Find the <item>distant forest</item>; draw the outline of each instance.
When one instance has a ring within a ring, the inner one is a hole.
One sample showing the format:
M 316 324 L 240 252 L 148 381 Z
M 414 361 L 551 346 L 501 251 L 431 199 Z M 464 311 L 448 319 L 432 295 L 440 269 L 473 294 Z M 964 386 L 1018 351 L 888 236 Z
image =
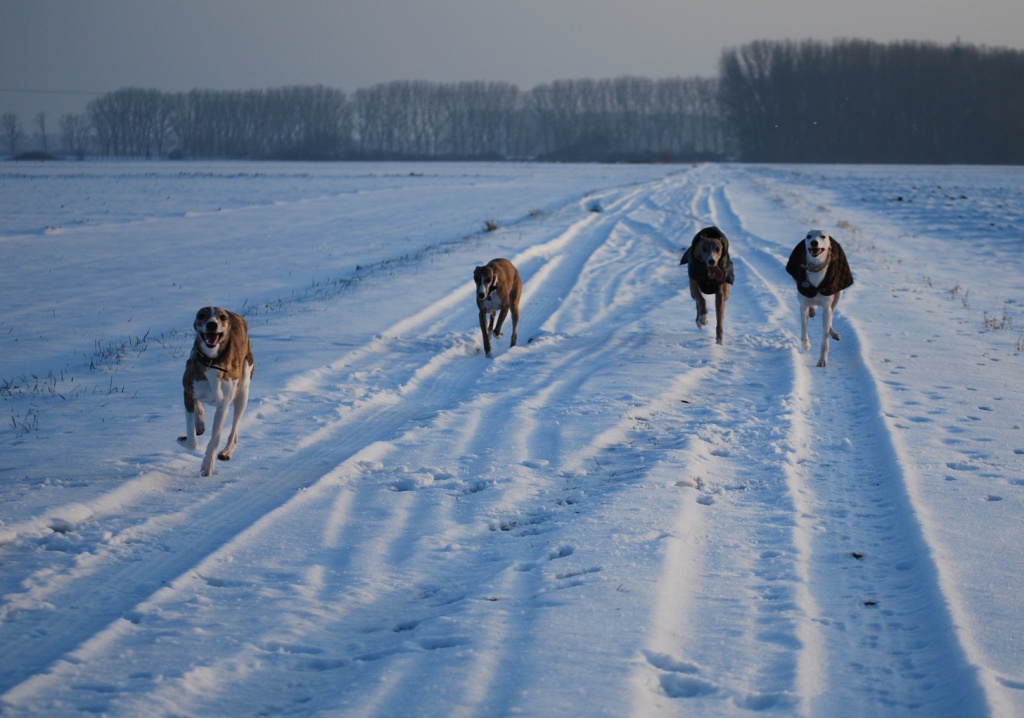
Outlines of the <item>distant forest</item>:
M 353 159 L 611 161 L 680 161 L 721 160 L 785 162 L 1024 164 L 1024 51 L 910 42 L 883 44 L 855 39 L 831 42 L 760 41 L 723 51 L 718 77 L 656 80 L 637 78 L 559 81 L 522 91 L 507 83 L 468 82 L 447 84 L 403 80 L 358 90 L 351 95 L 321 85 L 245 91 L 195 90 L 181 94 L 134 88 L 120 89 L 91 101 L 85 113 L 60 117 L 59 132 L 65 154 L 131 157 L 321 160 Z M 20 119 L 9 112 L 0 117 L 0 129 L 12 157 L 26 137 Z M 37 139 L 47 151 L 49 142 L 44 115 L 34 119 Z

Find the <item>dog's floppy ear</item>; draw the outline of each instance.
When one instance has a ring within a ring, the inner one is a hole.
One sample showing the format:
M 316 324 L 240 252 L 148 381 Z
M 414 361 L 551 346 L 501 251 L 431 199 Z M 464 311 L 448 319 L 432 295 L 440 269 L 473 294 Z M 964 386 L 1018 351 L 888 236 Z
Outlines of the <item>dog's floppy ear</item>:
M 681 265 L 686 264 L 689 262 L 692 246 L 685 250 L 679 263 Z
M 852 272 L 844 251 L 839 243 L 834 238 L 830 237 L 830 245 L 829 272 L 834 274 L 831 283 L 834 287 L 833 292 L 845 289 L 854 283 Z
M 800 282 L 803 266 L 806 262 L 806 254 L 805 243 L 802 239 L 793 249 L 787 263 L 786 268 L 787 273 L 791 275 L 796 280 Z
M 728 239 L 723 233 L 721 237 L 722 246 L 723 250 L 720 265 L 724 268 L 730 268 L 732 265 L 731 256 L 729 250 L 729 243 Z

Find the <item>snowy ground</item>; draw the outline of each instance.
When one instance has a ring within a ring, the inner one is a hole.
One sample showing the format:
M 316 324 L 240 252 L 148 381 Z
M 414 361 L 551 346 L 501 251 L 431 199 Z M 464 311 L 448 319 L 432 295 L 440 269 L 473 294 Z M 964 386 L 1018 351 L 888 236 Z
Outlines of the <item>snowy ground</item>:
M 1024 716 L 1024 168 L 367 164 L 87 163 L 0 166 L 0 715 L 662 716 L 805 715 Z M 240 310 L 249 320 L 257 365 L 239 450 L 212 478 L 199 478 L 200 456 L 176 446 L 184 425 L 180 384 L 194 312 L 207 303 Z M 857 278 L 840 307 L 828 368 L 797 348 L 797 296 L 783 265 L 792 247 L 814 226 L 842 242 Z M 697 229 L 712 222 L 728 233 L 737 275 L 722 347 L 697 327 L 679 255 Z M 526 282 L 519 347 L 497 340 L 494 360 L 483 357 L 470 281 L 473 267 L 499 255 L 513 259 Z

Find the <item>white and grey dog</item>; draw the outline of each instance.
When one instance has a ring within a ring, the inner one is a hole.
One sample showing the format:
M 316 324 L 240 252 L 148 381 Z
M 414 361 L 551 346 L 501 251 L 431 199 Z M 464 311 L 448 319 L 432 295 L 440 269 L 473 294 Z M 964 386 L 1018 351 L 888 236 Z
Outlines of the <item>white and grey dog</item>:
M 816 309 L 822 309 L 822 340 L 818 363 L 819 368 L 827 366 L 830 337 L 838 341 L 841 337 L 832 324 L 834 314 L 844 290 L 855 282 L 844 252 L 839 243 L 822 230 L 811 230 L 792 251 L 785 270 L 795 279 L 800 300 L 801 342 L 804 350 L 809 351 L 811 346 L 808 331 L 809 318 L 816 316 Z

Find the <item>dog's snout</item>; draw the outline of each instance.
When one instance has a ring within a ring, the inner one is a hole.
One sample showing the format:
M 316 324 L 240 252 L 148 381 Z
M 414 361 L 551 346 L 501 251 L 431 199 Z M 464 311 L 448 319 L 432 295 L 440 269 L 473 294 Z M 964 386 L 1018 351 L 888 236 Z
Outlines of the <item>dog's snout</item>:
M 217 322 L 211 320 L 206 323 L 205 328 L 206 332 L 213 333 L 217 331 L 219 327 L 218 328 Z

